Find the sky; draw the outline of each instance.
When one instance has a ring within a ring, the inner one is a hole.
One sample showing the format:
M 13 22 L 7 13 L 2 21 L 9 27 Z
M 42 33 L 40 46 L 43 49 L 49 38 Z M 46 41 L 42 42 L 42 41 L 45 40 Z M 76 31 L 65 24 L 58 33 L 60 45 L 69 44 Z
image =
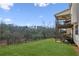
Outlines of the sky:
M 55 25 L 55 20 L 56 20 L 54 15 L 57 13 L 62 11 L 68 8 L 69 8 L 69 4 L 65 3 L 59 3 L 61 4 L 57 3 L 50 3 L 52 4 L 46 3 L 11 3 L 1 4 L 0 2 L 0 23 L 2 21 L 6 23 L 7 24 L 14 24 L 20 26 L 27 26 L 25 25 L 30 26 L 35 26 L 33 25 L 40 26 L 49 26 L 54 27 Z

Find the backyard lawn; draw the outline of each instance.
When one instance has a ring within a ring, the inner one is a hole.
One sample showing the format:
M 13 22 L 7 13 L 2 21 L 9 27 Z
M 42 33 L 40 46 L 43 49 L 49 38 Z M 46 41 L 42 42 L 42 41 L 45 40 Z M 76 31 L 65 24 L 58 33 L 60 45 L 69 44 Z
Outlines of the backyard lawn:
M 0 47 L 0 55 L 3 56 L 73 56 L 77 55 L 73 47 L 70 45 L 59 42 L 55 42 L 54 39 L 47 39 L 45 40 L 40 40 L 26 43 L 13 45 L 5 46 Z

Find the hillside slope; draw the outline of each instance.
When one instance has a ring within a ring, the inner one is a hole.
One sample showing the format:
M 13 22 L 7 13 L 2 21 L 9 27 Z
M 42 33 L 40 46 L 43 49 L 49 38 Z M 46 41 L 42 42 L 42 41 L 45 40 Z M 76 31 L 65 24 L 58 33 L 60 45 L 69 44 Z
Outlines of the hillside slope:
M 9 55 L 14 56 L 72 56 L 76 55 L 76 53 L 71 45 L 64 44 L 62 43 L 58 43 L 56 42 L 52 39 L 45 39 L 47 40 L 42 40 L 31 42 L 20 44 L 12 45 L 8 46 L 0 47 L 0 55 L 4 55 L 2 56 L 6 55 L 11 56 Z

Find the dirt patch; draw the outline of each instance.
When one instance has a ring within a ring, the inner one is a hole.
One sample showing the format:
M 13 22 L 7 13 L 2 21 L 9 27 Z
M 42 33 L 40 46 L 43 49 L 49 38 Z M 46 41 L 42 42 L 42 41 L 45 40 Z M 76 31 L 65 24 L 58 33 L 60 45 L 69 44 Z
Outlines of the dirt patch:
M 73 46 L 73 47 L 79 57 L 79 47 L 75 46 Z

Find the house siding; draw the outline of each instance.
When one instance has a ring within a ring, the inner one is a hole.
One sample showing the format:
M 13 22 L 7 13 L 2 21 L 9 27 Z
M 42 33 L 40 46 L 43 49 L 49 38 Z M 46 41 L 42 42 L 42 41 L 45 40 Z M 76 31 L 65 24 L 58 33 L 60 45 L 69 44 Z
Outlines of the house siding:
M 72 19 L 71 22 L 73 25 L 73 38 L 75 43 L 79 46 L 79 4 L 77 3 L 73 3 L 71 9 L 71 15 L 72 13 L 71 18 Z M 75 26 L 78 25 L 78 34 L 75 34 L 76 27 L 75 29 Z

